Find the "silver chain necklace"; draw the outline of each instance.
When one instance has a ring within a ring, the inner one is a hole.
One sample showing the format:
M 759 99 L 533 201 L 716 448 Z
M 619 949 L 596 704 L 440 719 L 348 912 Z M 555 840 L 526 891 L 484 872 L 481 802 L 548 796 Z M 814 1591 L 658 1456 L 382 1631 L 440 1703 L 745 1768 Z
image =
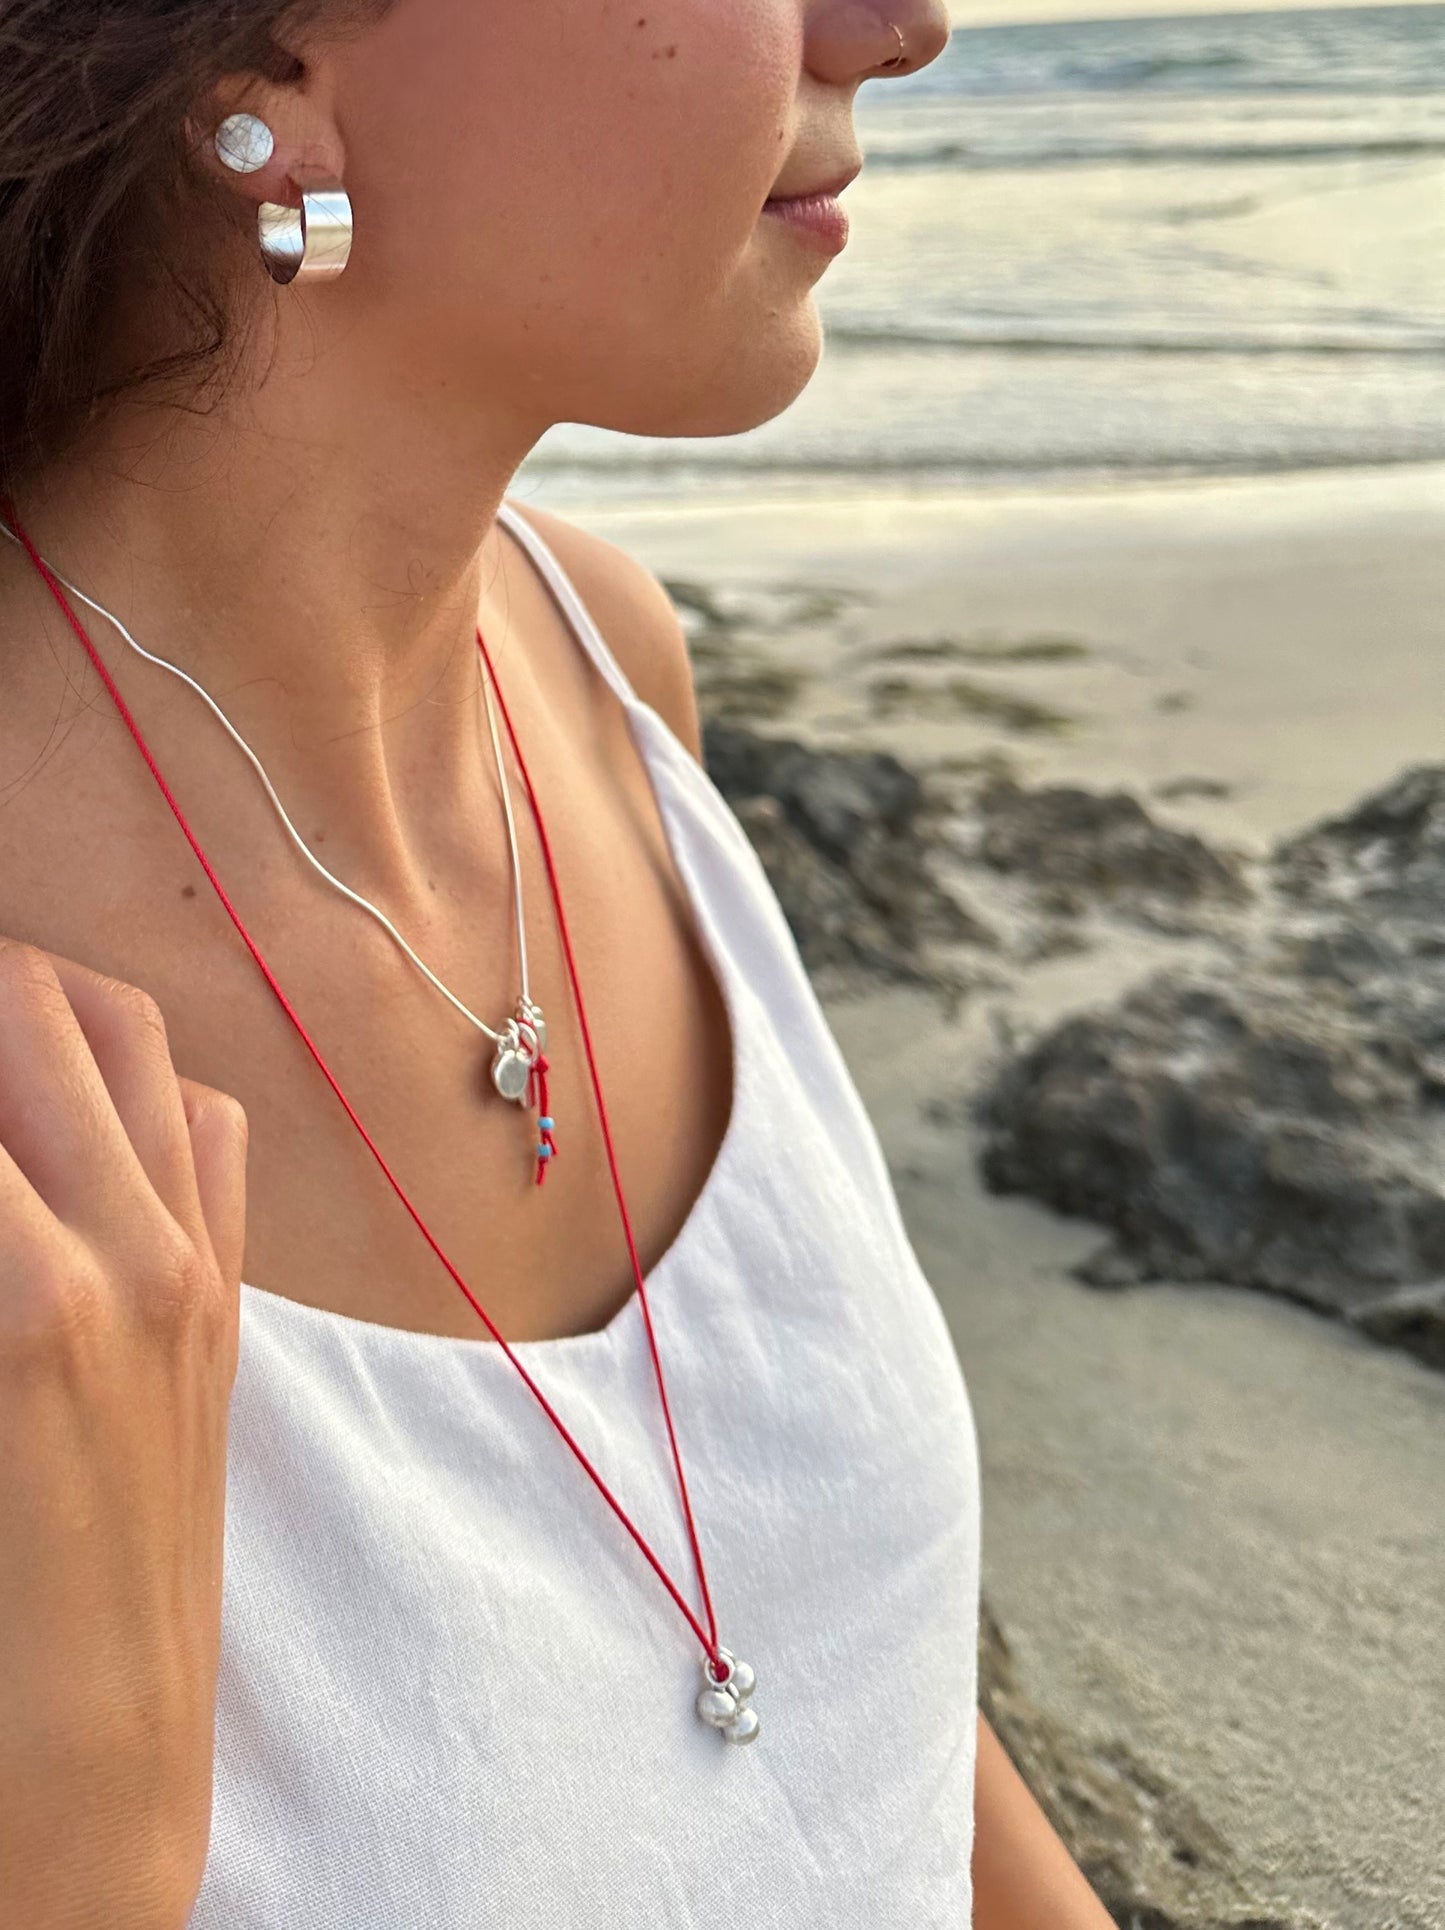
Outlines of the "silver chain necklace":
M 415 967 L 471 1025 L 496 1044 L 490 1078 L 499 1095 L 519 1105 L 526 1105 L 532 1067 L 547 1045 L 547 1028 L 542 1009 L 530 995 L 525 935 L 522 880 L 511 799 L 490 692 L 488 674 L 482 669 L 480 679 L 505 814 L 513 879 L 521 989 L 512 1014 L 499 1030 L 490 1026 L 466 1006 L 420 958 L 382 911 L 330 872 L 307 846 L 286 812 L 259 758 L 203 686 L 179 666 L 141 646 L 120 619 L 47 564 L 58 582 L 112 624 L 129 646 L 147 661 L 172 673 L 200 696 L 254 768 L 293 843 L 317 873 L 337 891 L 371 915 L 384 928 Z M 0 530 L 17 545 L 21 539 L 1 520 Z M 550 1118 L 540 1123 L 550 1128 Z

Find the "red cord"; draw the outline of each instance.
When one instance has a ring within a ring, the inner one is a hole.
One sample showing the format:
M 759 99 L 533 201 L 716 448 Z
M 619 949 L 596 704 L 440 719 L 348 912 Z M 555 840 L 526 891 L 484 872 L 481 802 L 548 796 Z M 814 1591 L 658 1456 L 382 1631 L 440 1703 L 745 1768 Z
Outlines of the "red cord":
M 529 1076 L 528 1105 L 536 1108 L 541 1118 L 549 1118 L 550 1112 L 546 1074 L 550 1063 L 540 1049 Z M 534 1184 L 540 1185 L 544 1182 L 546 1171 L 557 1148 L 551 1126 L 543 1126 L 539 1128 L 538 1155 Z
M 0 507 L 56 598 L 81 641 L 213 888 L 271 989 L 406 1210 L 455 1283 L 520 1374 L 561 1435 L 647 1559 L 703 1645 L 711 1663 L 721 1669 L 716 1622 L 687 1489 L 642 1274 L 620 1180 L 557 878 L 536 795 L 480 630 L 476 638 L 495 689 L 529 797 L 551 887 L 607 1153 L 644 1319 L 696 1568 L 709 1625 L 706 1632 L 644 1539 L 520 1359 L 516 1356 L 418 1213 L 352 1106 L 243 923 L 189 825 L 111 675 L 75 615 L 56 578 L 34 548 L 9 499 L 0 496 Z M 532 1069 L 545 1115 L 547 1061 L 540 1053 Z
M 579 977 L 563 910 L 560 889 L 542 815 L 513 725 L 478 625 L 477 640 L 492 681 L 529 798 L 546 867 L 567 962 L 607 1155 L 634 1273 L 676 1472 L 697 1574 L 711 1632 L 710 1660 L 718 1664 L 716 1622 L 682 1465 L 645 1288 L 617 1164 L 581 992 Z

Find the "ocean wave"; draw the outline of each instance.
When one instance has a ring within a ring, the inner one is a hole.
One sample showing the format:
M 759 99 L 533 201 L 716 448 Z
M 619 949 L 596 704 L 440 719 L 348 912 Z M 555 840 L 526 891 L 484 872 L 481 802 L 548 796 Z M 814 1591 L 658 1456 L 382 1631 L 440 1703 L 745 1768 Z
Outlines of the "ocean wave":
M 1112 91 L 1145 87 L 1158 80 L 1199 73 L 1215 84 L 1222 73 L 1250 71 L 1253 60 L 1244 54 L 1222 50 L 1201 50 L 1176 55 L 1160 54 L 1099 61 L 1062 61 L 1055 70 L 1062 85 Z
M 1437 6 L 1346 6 L 1217 15 L 1201 12 L 957 27 L 943 61 L 918 79 L 918 93 L 946 91 L 996 98 L 1056 95 L 1175 98 L 1203 92 L 1226 96 L 1264 96 L 1302 91 L 1413 92 L 1438 87 L 1445 44 L 1445 8 Z
M 638 455 L 628 451 L 587 456 L 536 451 L 527 458 L 524 473 L 579 479 L 665 480 L 671 488 L 691 477 L 710 487 L 729 478 L 752 487 L 759 477 L 780 483 L 792 477 L 810 483 L 831 479 L 866 478 L 871 485 L 886 479 L 905 487 L 912 481 L 972 483 L 1048 476 L 1057 480 L 1125 475 L 1152 478 L 1270 474 L 1340 468 L 1399 466 L 1445 461 L 1444 434 L 1437 447 L 1401 452 L 1333 447 L 1314 452 L 1291 450 L 1268 456 L 1233 453 L 1187 460 L 1115 450 L 1091 461 L 1082 461 L 1076 452 L 1040 453 L 1031 460 L 1014 452 L 997 456 L 921 452 L 904 458 L 863 454 L 816 458 L 798 454 L 752 459 L 735 455 L 699 460 L 693 455 Z
M 1344 141 L 1271 139 L 1266 131 L 1259 140 L 1246 142 L 1059 142 L 1019 148 L 955 141 L 869 152 L 866 165 L 869 171 L 943 167 L 972 171 L 989 171 L 1103 163 L 1128 165 L 1329 160 L 1363 157 L 1398 158 L 1445 155 L 1445 139 L 1429 137 L 1352 138 Z
M 1315 336 L 1302 339 L 1218 336 L 1179 337 L 1136 335 L 1086 336 L 1038 332 L 1032 334 L 904 327 L 896 329 L 831 322 L 826 327 L 827 344 L 845 349 L 907 348 L 938 348 L 955 352 L 981 350 L 1028 354 L 1065 354 L 1271 357 L 1365 357 L 1445 359 L 1445 333 L 1409 341 L 1387 340 L 1366 336 Z

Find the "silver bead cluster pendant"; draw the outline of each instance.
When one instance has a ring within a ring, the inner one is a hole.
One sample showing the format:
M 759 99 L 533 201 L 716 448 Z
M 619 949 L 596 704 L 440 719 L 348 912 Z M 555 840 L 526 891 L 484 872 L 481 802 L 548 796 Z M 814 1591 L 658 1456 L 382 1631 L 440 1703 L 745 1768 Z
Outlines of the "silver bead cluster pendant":
M 728 1650 L 720 1646 L 718 1653 L 728 1672 L 720 1678 L 714 1674 L 710 1657 L 703 1655 L 701 1665 L 705 1686 L 699 1693 L 695 1705 L 698 1714 L 705 1723 L 721 1731 L 727 1741 L 740 1744 L 753 1741 L 760 1731 L 760 1717 L 749 1704 L 755 1685 L 755 1672 L 747 1662 L 734 1658 Z
M 547 1042 L 547 1026 L 540 1007 L 525 997 L 518 1001 L 517 1015 L 510 1018 L 497 1043 L 491 1074 L 494 1085 L 502 1097 L 520 1105 L 527 1103 L 532 1068 Z

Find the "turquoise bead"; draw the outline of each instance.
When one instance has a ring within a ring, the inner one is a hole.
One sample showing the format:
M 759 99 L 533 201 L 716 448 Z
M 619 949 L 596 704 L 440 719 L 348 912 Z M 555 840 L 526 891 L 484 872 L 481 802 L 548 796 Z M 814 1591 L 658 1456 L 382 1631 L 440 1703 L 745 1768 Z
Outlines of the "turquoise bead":
M 546 1144 L 539 1142 L 537 1150 L 539 1158 L 544 1160 L 552 1156 L 553 1148 Z
M 551 1130 L 554 1125 L 553 1117 L 544 1115 L 539 1117 L 538 1124 L 540 1130 Z

